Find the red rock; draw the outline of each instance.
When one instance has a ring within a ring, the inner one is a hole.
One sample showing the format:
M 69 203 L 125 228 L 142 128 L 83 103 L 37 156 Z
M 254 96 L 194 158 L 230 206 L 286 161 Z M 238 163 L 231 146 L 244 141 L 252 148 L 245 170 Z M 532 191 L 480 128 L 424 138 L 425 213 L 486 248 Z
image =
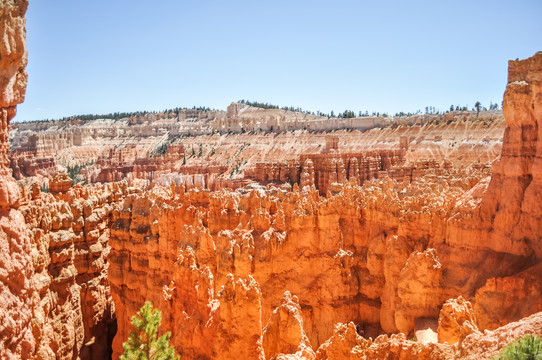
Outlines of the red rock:
M 303 326 L 303 321 L 298 299 L 295 295 L 293 297 L 287 290 L 284 295 L 281 301 L 281 305 L 274 310 L 266 326 L 263 331 L 263 342 L 265 353 L 267 358 L 276 358 L 281 354 L 293 354 L 297 357 L 301 357 L 307 359 L 314 359 L 315 355 L 312 349 L 308 338 L 305 333 Z
M 458 342 L 461 338 L 461 334 L 466 334 L 466 332 L 472 332 L 477 331 L 477 322 L 472 305 L 461 296 L 456 299 L 451 299 L 445 302 L 440 310 L 438 324 L 438 341 L 441 343 L 446 343 L 452 345 Z
M 331 360 L 354 359 L 359 358 L 353 354 L 353 349 L 357 347 L 362 348 L 366 348 L 371 345 L 371 340 L 365 339 L 357 333 L 355 324 L 351 322 L 347 324 L 342 324 L 340 323 L 336 325 L 332 336 L 318 348 L 316 355 L 316 360 L 325 360 L 323 359 Z
M 413 252 L 409 257 L 399 276 L 397 292 L 398 302 L 396 306 L 395 319 L 395 323 L 399 331 L 408 334 L 414 329 L 415 320 L 421 318 L 436 318 L 439 312 L 442 300 L 443 277 L 441 264 L 439 260 L 435 249 L 428 249 L 422 252 Z
M 28 4 L 26 0 L 19 0 L 2 4 L 2 13 L 0 17 L 0 34 L 3 44 L 0 48 L 0 305 L 0 358 L 29 358 L 33 355 L 36 344 L 32 330 L 33 316 L 32 312 L 33 298 L 31 241 L 22 214 L 17 210 L 20 200 L 19 187 L 11 176 L 8 154 L 9 149 L 8 136 L 9 122 L 16 114 L 16 105 L 23 101 L 26 88 L 27 76 L 25 69 L 27 61 L 25 25 L 25 14 Z

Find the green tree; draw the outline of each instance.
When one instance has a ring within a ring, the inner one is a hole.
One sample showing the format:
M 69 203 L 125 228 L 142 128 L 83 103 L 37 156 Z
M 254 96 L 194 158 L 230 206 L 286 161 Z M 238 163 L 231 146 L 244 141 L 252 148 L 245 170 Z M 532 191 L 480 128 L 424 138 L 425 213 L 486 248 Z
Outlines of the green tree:
M 175 351 L 173 347 L 168 345 L 171 335 L 169 331 L 157 339 L 158 328 L 161 324 L 161 312 L 157 309 L 153 309 L 151 302 L 147 301 L 138 312 L 137 314 L 132 317 L 132 325 L 136 331 L 131 331 L 128 341 L 123 343 L 124 353 L 121 355 L 120 360 L 178 360 L 179 356 L 175 355 Z
M 542 360 L 542 338 L 535 335 L 527 335 L 512 343 L 502 350 L 497 356 L 493 357 L 493 360 Z
M 474 106 L 477 112 L 477 117 L 481 109 L 481 103 L 478 101 L 477 101 Z
M 494 103 L 490 102 L 490 110 L 498 110 L 499 108 L 499 107 L 498 103 Z

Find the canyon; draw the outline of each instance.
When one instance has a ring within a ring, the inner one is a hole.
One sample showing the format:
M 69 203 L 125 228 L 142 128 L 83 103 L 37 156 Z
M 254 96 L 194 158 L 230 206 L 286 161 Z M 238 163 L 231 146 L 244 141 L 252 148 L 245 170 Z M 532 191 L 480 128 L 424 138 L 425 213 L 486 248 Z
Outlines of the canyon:
M 465 111 L 397 117 L 328 118 L 287 110 L 258 108 L 233 102 L 226 111 L 189 109 L 113 119 L 10 123 L 25 95 L 26 81 L 25 13 L 28 0 L 9 0 L 0 13 L 0 32 L 9 46 L 0 46 L 0 357 L 8 359 L 118 359 L 131 329 L 130 319 L 148 299 L 162 314 L 161 332 L 171 331 L 171 343 L 184 359 L 487 359 L 523 334 L 542 334 L 542 51 L 525 60 L 510 61 L 502 111 Z

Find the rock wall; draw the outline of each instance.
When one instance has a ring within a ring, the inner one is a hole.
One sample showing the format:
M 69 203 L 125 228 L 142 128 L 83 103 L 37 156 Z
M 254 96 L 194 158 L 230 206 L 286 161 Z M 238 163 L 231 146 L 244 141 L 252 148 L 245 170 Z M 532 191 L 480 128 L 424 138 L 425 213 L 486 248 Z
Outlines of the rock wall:
M 481 216 L 490 223 L 495 234 L 491 244 L 494 248 L 521 253 L 532 253 L 538 259 L 542 258 L 541 232 L 542 228 L 542 110 L 542 52 L 538 52 L 535 56 L 524 60 L 510 61 L 507 87 L 504 95 L 503 110 L 507 123 L 507 128 L 505 132 L 501 159 L 494 167 L 493 175 L 482 209 Z
M 386 173 L 394 167 L 405 163 L 405 151 L 397 150 L 383 150 L 379 151 L 371 151 L 360 153 L 350 153 L 342 154 L 333 152 L 329 154 L 301 154 L 298 161 L 291 161 L 275 163 L 270 162 L 258 163 L 252 168 L 246 171 L 246 176 L 262 184 L 275 183 L 288 183 L 301 185 L 303 179 L 304 186 L 313 185 L 324 195 L 330 190 L 337 188 L 337 185 L 343 185 L 350 183 L 361 185 L 367 180 L 378 178 L 382 173 Z
M 71 187 L 71 179 L 64 177 L 56 177 L 50 184 L 50 193 L 41 193 L 36 184 L 32 197 L 20 207 L 26 221 L 33 247 L 33 271 L 32 280 L 35 287 L 33 295 L 33 317 L 32 328 L 36 344 L 35 357 L 39 359 L 70 359 L 74 358 L 87 359 L 109 358 L 111 351 L 111 343 L 116 331 L 115 312 L 107 277 L 109 248 L 109 212 L 127 191 L 125 183 L 110 184 L 93 188 Z
M 496 254 L 511 254 L 525 260 L 520 264 L 500 263 L 503 274 L 490 277 L 487 281 L 476 293 L 475 307 L 483 327 L 494 328 L 530 314 L 534 309 L 542 310 L 542 305 L 538 294 L 542 293 L 538 272 L 533 266 L 540 262 L 541 256 L 542 205 L 540 201 L 541 187 L 540 172 L 542 139 L 540 131 L 542 118 L 541 82 L 542 70 L 542 53 L 540 52 L 525 60 L 510 61 L 508 83 L 504 96 L 503 109 L 507 124 L 503 142 L 502 158 L 493 166 L 493 173 L 486 191 L 479 198 L 482 204 L 472 210 L 458 213 L 454 222 L 450 228 L 450 244 L 457 246 L 482 238 L 486 240 L 480 245 Z M 502 296 L 497 294 L 509 293 L 509 301 L 518 305 L 512 309 L 503 302 Z M 525 299 L 525 301 L 513 301 L 512 296 Z
M 31 240 L 22 215 L 18 209 L 21 197 L 18 185 L 12 177 L 9 165 L 9 151 L 8 132 L 10 120 L 16 115 L 16 105 L 24 101 L 27 79 L 25 68 L 27 60 L 25 24 L 25 14 L 28 4 L 25 0 L 3 1 L 0 13 L 0 36 L 2 40 L 0 48 L 0 304 L 0 358 L 31 358 L 36 345 L 32 330 L 33 315 L 32 310 L 32 299 L 33 293 Z

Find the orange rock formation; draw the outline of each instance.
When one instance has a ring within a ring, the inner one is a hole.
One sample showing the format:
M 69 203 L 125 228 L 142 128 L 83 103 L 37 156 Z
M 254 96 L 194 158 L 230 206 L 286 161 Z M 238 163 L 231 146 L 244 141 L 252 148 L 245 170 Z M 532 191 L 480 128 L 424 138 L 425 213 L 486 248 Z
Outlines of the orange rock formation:
M 174 327 L 177 334 L 172 338 L 178 349 L 184 349 L 184 341 L 196 342 L 192 328 L 199 328 L 207 348 L 216 349 L 225 329 L 237 329 L 233 322 L 240 317 L 209 318 L 213 307 L 231 307 L 238 297 L 216 297 L 243 279 L 255 279 L 261 303 L 245 313 L 257 316 L 251 323 L 262 323 L 262 328 L 254 327 L 251 343 L 242 342 L 247 349 L 260 349 L 261 338 L 266 358 L 292 356 L 298 358 L 329 357 L 328 352 L 356 358 L 382 358 L 410 354 L 411 358 L 469 358 L 464 341 L 480 335 L 478 329 L 491 329 L 541 310 L 538 267 L 529 267 L 539 258 L 532 245 L 540 241 L 535 225 L 526 227 L 515 247 L 501 245 L 499 231 L 481 244 L 482 231 L 489 231 L 484 216 L 489 203 L 501 201 L 501 195 L 492 192 L 501 170 L 498 165 L 489 184 L 483 170 L 470 178 L 463 172 L 449 168 L 408 183 L 387 179 L 368 181 L 362 188 L 343 186 L 337 195 L 324 199 L 313 190 L 288 192 L 275 188 L 255 190 L 245 194 L 230 192 L 185 191 L 174 187 L 134 195 L 116 219 L 111 239 L 112 261 L 110 280 L 118 308 L 120 338 L 127 335 L 126 319 L 149 297 L 163 304 L 157 297 L 161 288 L 167 293 L 186 287 L 200 289 L 199 283 L 177 282 L 171 272 L 176 253 L 191 252 L 193 270 L 205 275 L 207 306 L 191 307 L 204 312 L 185 316 L 198 323 L 183 327 Z M 445 344 L 408 342 L 406 336 L 434 323 L 435 334 Z M 294 167 L 297 178 L 275 179 L 300 181 L 311 187 L 315 167 L 312 159 Z M 236 353 L 239 345 L 230 341 L 225 352 L 203 355 L 191 346 L 193 357 L 221 358 L 221 354 Z M 178 306 L 160 306 L 167 315 L 166 327 L 179 316 Z M 380 336 L 373 341 L 360 338 L 358 333 L 370 336 L 399 331 L 406 335 Z M 347 183 L 346 169 L 336 165 L 337 183 Z M 143 294 L 125 287 L 145 281 L 148 291 Z M 218 327 L 212 338 L 204 334 L 210 323 Z M 333 341 L 346 341 L 351 350 L 337 348 Z M 532 300 L 521 302 L 509 296 L 515 292 Z M 351 322 L 357 325 L 340 327 L 333 333 L 334 324 Z M 506 151 L 510 145 L 505 136 L 502 162 L 506 162 Z M 146 281 L 149 269 L 155 269 L 152 282 Z M 498 225 L 512 231 L 515 222 Z M 458 297 L 455 304 L 445 300 Z M 245 339 L 248 332 L 234 338 Z M 254 357 L 260 357 L 260 350 L 255 350 Z M 464 299 L 474 301 L 474 307 Z M 120 340 L 114 349 L 120 350 Z M 508 90 L 505 99 L 512 97 Z
M 30 358 L 34 352 L 35 340 L 32 331 L 33 284 L 31 280 L 32 270 L 32 254 L 31 240 L 22 215 L 18 209 L 21 195 L 17 184 L 11 175 L 10 162 L 9 157 L 8 128 L 10 120 L 16 115 L 16 105 L 24 101 L 27 79 L 27 74 L 25 70 L 27 59 L 25 28 L 25 14 L 28 4 L 25 0 L 3 2 L 0 20 L 0 36 L 2 43 L 0 50 L 0 305 L 0 357 L 5 358 Z

